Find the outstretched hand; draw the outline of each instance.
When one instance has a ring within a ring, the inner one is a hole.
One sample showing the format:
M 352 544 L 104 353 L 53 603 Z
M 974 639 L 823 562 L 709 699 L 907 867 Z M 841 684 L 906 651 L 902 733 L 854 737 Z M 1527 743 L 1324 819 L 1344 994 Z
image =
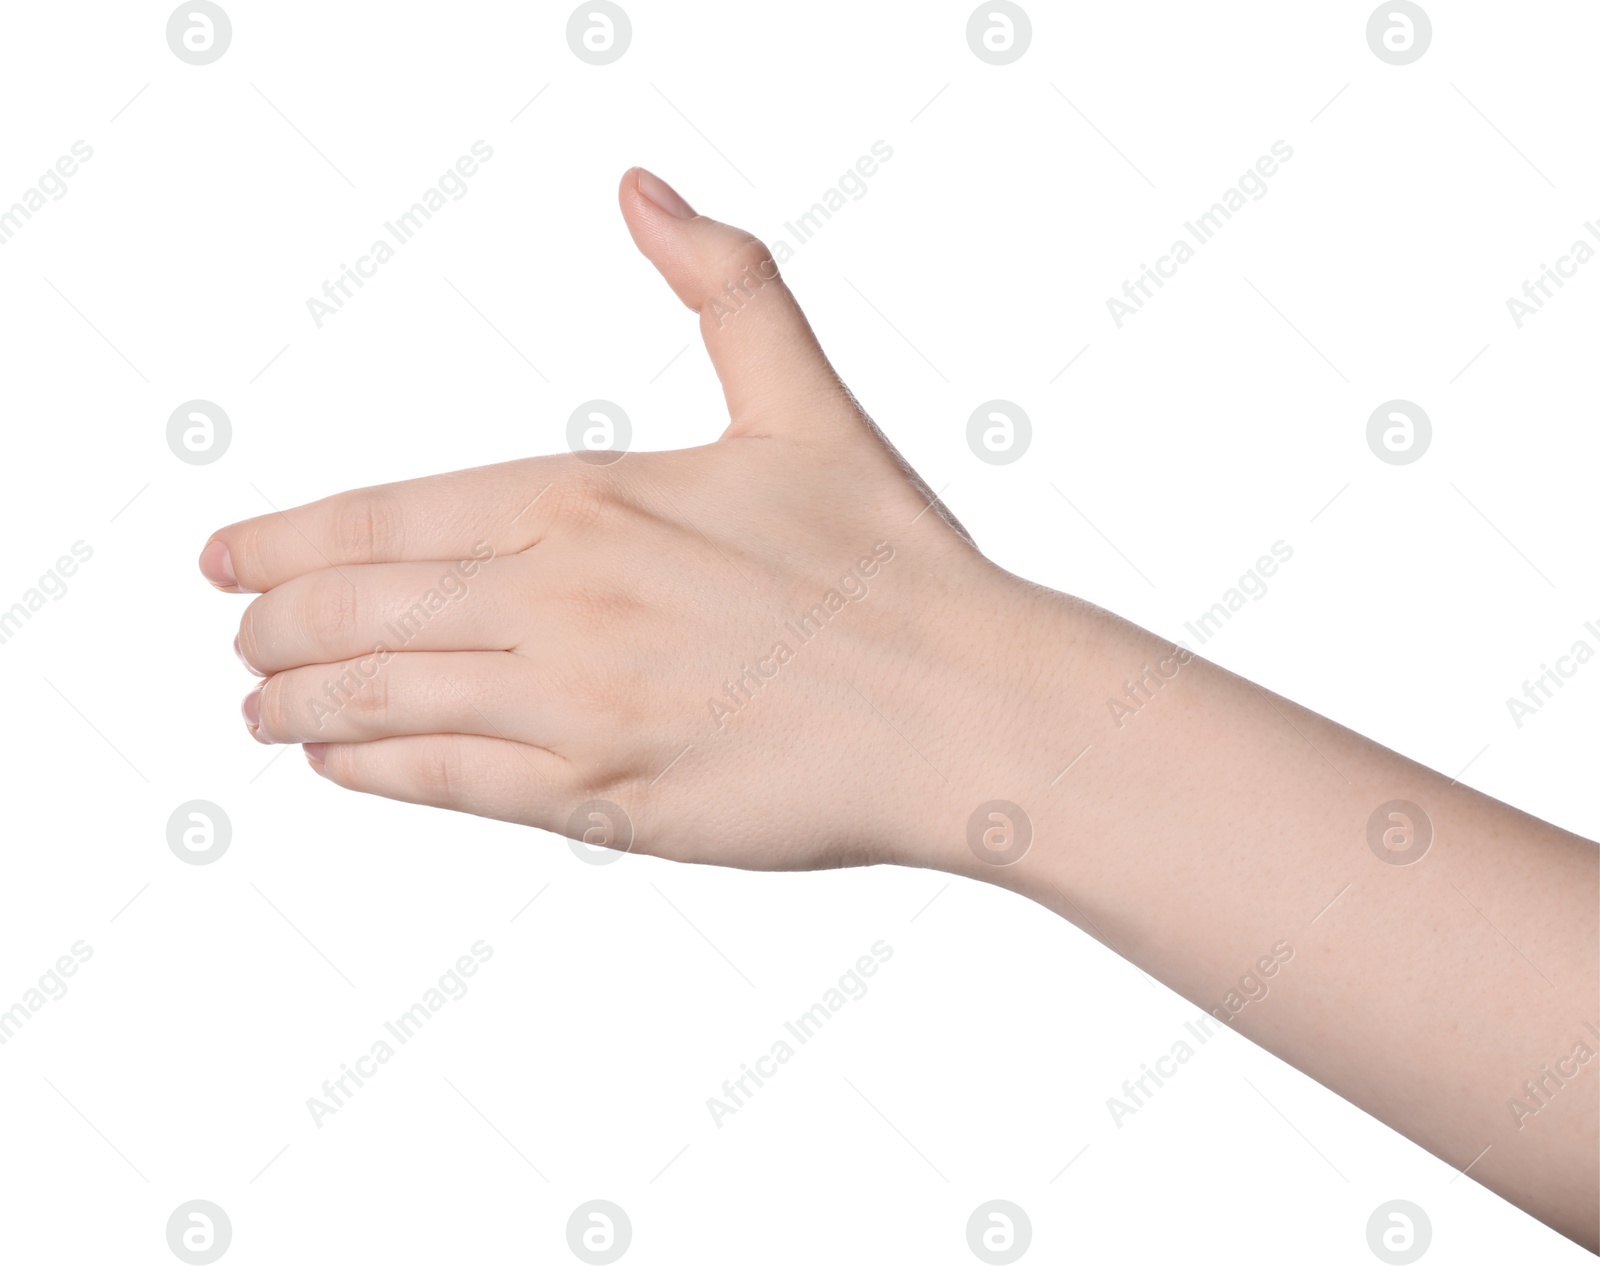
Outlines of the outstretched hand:
M 941 865 L 927 838 L 942 833 L 962 866 L 961 828 L 971 796 L 950 794 L 958 733 L 1005 724 L 992 689 L 983 708 L 975 691 L 1007 632 L 998 599 L 1021 584 L 988 563 L 879 432 L 836 375 L 765 245 L 749 234 L 699 215 L 651 173 L 635 168 L 621 180 L 621 209 L 636 245 L 693 311 L 724 390 L 729 419 L 720 439 L 697 448 L 599 462 L 589 452 L 542 457 L 354 491 L 219 530 L 201 553 L 202 572 L 223 590 L 259 594 L 243 615 L 236 650 L 264 680 L 243 704 L 248 729 L 262 743 L 301 743 L 318 772 L 351 789 L 493 817 L 668 857 L 757 868 L 802 868 L 889 860 Z M 925 811 L 949 794 L 948 813 Z

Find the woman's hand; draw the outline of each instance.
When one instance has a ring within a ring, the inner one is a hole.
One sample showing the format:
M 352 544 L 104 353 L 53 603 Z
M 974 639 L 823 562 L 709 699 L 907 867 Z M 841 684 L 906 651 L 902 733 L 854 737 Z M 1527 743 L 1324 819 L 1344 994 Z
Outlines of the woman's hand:
M 885 440 L 834 373 L 765 247 L 748 234 L 697 215 L 657 178 L 635 169 L 622 180 L 621 205 L 633 238 L 699 320 L 732 417 L 720 440 L 692 450 L 632 454 L 604 464 L 589 453 L 539 458 L 352 492 L 220 530 L 201 554 L 204 574 L 225 589 L 259 594 L 242 618 L 237 649 L 265 682 L 245 700 L 246 723 L 263 743 L 302 743 L 318 772 L 352 789 L 500 818 L 672 858 L 759 868 L 800 868 L 882 861 L 967 865 L 961 822 L 979 800 L 954 790 L 979 730 L 1004 724 L 997 651 L 1019 635 L 1004 611 L 1019 604 L 1023 585 L 990 565 Z
M 1016 579 L 987 563 L 839 384 L 765 250 L 747 235 L 700 217 L 642 171 L 623 179 L 622 206 L 635 240 L 700 320 L 733 420 L 716 444 L 598 464 L 569 454 L 358 492 L 222 530 L 202 553 L 202 570 L 223 587 L 260 593 L 241 622 L 240 653 L 269 679 L 246 704 L 246 719 L 263 742 L 301 742 L 328 778 L 351 788 L 498 817 L 665 857 L 764 868 L 893 861 L 983 876 L 1044 902 L 1207 1011 L 1202 1024 L 1234 1027 L 1590 1249 L 1598 1246 L 1596 1138 L 1600 1073 L 1589 1066 L 1600 965 L 1595 845 L 1483 796 L 1105 613 Z M 1462 1016 L 1485 1020 L 1462 1041 Z

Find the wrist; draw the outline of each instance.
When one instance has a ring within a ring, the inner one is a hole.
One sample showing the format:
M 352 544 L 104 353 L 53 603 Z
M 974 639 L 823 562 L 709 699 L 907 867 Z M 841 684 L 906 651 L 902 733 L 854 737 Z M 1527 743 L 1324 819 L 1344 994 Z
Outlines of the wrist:
M 928 778 L 907 790 L 907 803 L 899 817 L 906 827 L 892 842 L 893 860 L 977 878 L 1041 896 L 1064 852 L 1085 797 L 1084 764 L 1110 724 L 1105 683 L 1140 670 L 1139 659 L 1159 660 L 1174 648 L 1092 605 L 1022 580 L 987 564 L 950 605 L 961 617 L 936 621 L 938 631 L 928 638 L 923 693 L 931 717 L 922 731 Z

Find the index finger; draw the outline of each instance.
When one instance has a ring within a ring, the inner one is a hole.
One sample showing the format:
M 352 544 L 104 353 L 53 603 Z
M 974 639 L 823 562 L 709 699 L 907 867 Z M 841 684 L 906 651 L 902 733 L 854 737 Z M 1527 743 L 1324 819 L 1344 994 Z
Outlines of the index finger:
M 554 500 L 553 484 L 562 476 L 559 459 L 541 458 L 477 468 L 345 492 L 287 510 L 276 510 L 215 531 L 200 554 L 199 568 L 209 582 L 227 592 L 258 593 L 310 572 L 349 565 L 458 559 L 486 543 L 498 554 L 516 552 L 537 542 L 547 521 L 539 506 Z

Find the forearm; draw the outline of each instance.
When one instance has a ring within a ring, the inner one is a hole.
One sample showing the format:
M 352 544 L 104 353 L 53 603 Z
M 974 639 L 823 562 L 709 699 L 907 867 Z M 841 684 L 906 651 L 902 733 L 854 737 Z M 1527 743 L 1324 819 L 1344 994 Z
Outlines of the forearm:
M 249 732 L 261 743 L 301 743 L 318 773 L 350 789 L 493 817 L 668 859 L 770 869 L 892 862 L 940 868 L 1004 884 L 1055 909 L 1206 1010 L 1579 1241 L 1596 1244 L 1597 967 L 1597 870 L 1594 846 L 1482 797 L 1092 607 L 1018 579 L 991 565 L 845 390 L 765 248 L 754 236 L 705 218 L 649 173 L 629 171 L 618 193 L 633 238 L 699 322 L 729 404 L 729 425 L 718 443 L 666 453 L 575 452 L 353 492 L 222 528 L 205 547 L 200 567 L 219 589 L 255 594 L 235 647 L 262 679 L 242 708 Z M 1425 823 L 1430 839 L 1412 858 L 1398 853 Z
M 940 804 L 944 866 L 1013 888 L 1063 915 L 1180 994 L 1500 1194 L 1592 1249 L 1597 1243 L 1597 1104 L 1599 1100 L 1600 1001 L 1597 949 L 1600 874 L 1594 845 L 1460 785 L 1106 613 L 1029 590 L 1018 599 L 1008 662 L 1053 662 L 1061 666 L 973 723 L 1013 772 L 1009 778 L 989 759 Z M 998 799 L 1018 805 L 1034 833 L 1026 854 L 1007 865 L 978 859 L 960 810 Z

